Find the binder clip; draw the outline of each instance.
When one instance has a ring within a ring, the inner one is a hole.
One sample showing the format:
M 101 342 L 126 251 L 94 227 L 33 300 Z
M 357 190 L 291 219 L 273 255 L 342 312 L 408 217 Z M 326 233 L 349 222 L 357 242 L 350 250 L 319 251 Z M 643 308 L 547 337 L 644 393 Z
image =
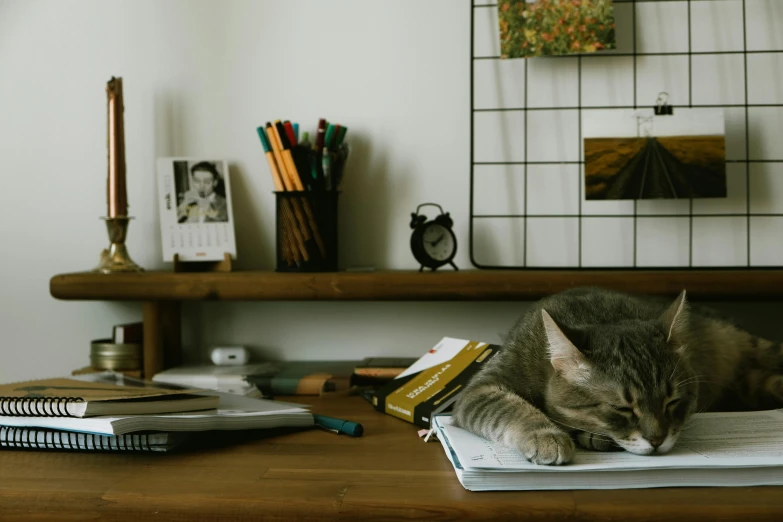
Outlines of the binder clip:
M 656 101 L 656 105 L 654 110 L 656 115 L 673 115 L 673 107 L 667 104 L 668 98 L 668 93 L 664 92 L 661 92 L 658 97 Z

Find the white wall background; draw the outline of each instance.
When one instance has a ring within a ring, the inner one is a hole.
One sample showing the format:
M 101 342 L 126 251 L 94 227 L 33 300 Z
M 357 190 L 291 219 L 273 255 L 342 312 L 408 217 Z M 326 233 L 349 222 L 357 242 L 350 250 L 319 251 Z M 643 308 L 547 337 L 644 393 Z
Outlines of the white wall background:
M 417 269 L 408 248 L 410 212 L 422 201 L 436 201 L 454 215 L 460 244 L 457 265 L 468 269 L 467 228 L 469 182 L 469 11 L 467 1 L 441 0 L 226 1 L 186 0 L 0 0 L 0 146 L 5 188 L 0 194 L 0 236 L 4 250 L 0 274 L 0 381 L 64 374 L 88 363 L 89 340 L 110 335 L 112 324 L 141 319 L 140 304 L 56 301 L 49 295 L 48 282 L 54 274 L 92 269 L 107 238 L 99 217 L 105 215 L 106 137 L 105 83 L 112 75 L 123 76 L 129 200 L 134 219 L 127 243 L 134 259 L 148 270 L 171 269 L 161 261 L 154 170 L 155 157 L 197 155 L 228 158 L 232 167 L 240 269 L 272 269 L 274 226 L 272 183 L 254 127 L 275 118 L 298 120 L 306 131 L 322 117 L 347 124 L 353 151 L 341 201 L 341 264 Z M 526 305 L 522 303 L 188 303 L 184 310 L 185 338 L 191 360 L 215 343 L 244 343 L 261 358 L 356 358 L 376 354 L 419 355 L 445 335 L 496 342 Z M 766 335 L 782 337 L 777 306 L 743 305 L 725 306 Z

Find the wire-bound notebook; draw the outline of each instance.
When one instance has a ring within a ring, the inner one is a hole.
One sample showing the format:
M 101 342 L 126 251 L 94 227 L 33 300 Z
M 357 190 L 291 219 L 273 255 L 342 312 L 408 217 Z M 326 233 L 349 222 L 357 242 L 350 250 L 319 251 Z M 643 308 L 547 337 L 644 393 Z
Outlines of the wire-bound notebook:
M 0 426 L 0 448 L 17 449 L 87 450 L 92 451 L 130 451 L 163 452 L 169 451 L 179 446 L 189 435 L 184 433 L 143 433 L 114 436 L 46 429 L 24 428 Z
M 73 379 L 59 378 L 52 379 L 18 382 L 0 386 L 0 416 L 47 417 L 89 417 L 101 415 L 126 415 L 176 413 L 216 409 L 219 403 L 219 398 L 197 394 L 195 390 L 179 389 L 175 390 L 149 385 L 130 387 L 104 382 L 89 382 Z

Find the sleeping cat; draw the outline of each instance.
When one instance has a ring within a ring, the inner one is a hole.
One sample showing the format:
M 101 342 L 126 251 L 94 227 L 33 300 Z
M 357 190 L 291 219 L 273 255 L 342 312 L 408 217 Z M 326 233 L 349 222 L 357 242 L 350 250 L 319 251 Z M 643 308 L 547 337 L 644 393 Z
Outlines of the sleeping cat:
M 665 453 L 671 449 L 694 412 L 773 409 L 783 407 L 783 346 L 744 332 L 710 310 L 698 309 L 687 302 L 685 290 L 673 301 L 633 296 L 596 288 L 576 288 L 542 299 L 520 318 L 511 331 L 502 350 L 475 375 L 454 405 L 453 422 L 458 426 L 493 441 L 518 449 L 530 461 L 539 464 L 559 465 L 571 461 L 574 451 L 573 437 L 584 448 L 603 451 L 624 450 L 638 454 Z

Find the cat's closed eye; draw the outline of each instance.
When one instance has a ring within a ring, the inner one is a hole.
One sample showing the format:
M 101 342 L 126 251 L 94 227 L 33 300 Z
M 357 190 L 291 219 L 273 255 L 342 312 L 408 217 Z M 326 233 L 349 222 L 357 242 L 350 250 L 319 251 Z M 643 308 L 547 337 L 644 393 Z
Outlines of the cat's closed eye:
M 633 414 L 633 408 L 629 406 L 611 405 L 610 406 L 616 411 L 626 414 Z
M 674 407 L 681 402 L 681 398 L 676 398 L 668 400 L 665 404 L 663 409 L 668 410 Z

